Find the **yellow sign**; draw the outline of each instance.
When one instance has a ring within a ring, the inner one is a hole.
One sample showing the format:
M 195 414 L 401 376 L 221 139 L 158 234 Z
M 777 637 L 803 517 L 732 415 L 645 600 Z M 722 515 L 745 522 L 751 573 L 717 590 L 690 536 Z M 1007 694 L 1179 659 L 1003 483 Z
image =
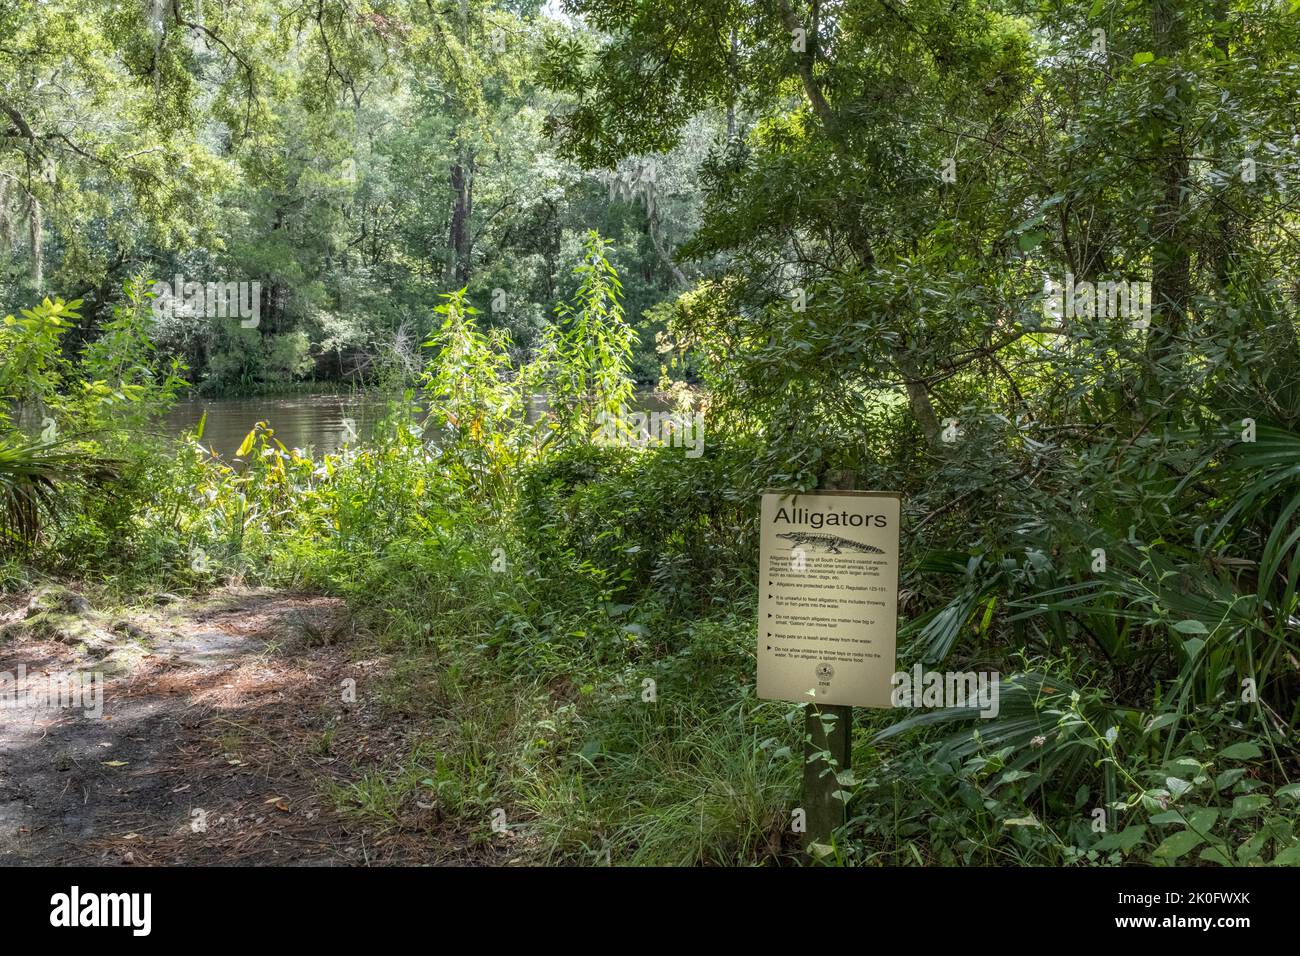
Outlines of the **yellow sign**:
M 898 593 L 900 500 L 897 494 L 880 492 L 830 491 L 808 494 L 764 493 L 761 514 L 758 650 L 758 697 L 833 705 L 891 707 L 892 677 L 896 669 L 895 655 Z

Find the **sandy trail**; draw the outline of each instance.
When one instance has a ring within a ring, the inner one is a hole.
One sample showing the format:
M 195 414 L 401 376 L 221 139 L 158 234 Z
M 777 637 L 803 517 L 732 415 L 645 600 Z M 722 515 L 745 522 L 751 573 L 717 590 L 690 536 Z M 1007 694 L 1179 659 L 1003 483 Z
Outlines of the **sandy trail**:
M 85 641 L 48 627 L 49 634 L 21 628 L 0 641 L 0 864 L 249 864 L 346 865 L 455 862 L 464 849 L 453 840 L 431 838 L 434 821 L 406 815 L 400 824 L 380 828 L 338 811 L 328 793 L 331 780 L 344 785 L 362 769 L 379 766 L 408 746 L 408 729 L 382 715 L 367 693 L 385 666 L 382 659 L 354 660 L 349 613 L 337 599 L 264 590 L 230 589 L 204 599 L 141 610 L 96 627 Z M 48 692 L 60 675 L 82 674 L 81 706 L 53 706 L 25 691 Z M 103 714 L 94 716 L 94 674 L 102 675 Z M 22 605 L 8 611 L 9 624 L 24 619 Z

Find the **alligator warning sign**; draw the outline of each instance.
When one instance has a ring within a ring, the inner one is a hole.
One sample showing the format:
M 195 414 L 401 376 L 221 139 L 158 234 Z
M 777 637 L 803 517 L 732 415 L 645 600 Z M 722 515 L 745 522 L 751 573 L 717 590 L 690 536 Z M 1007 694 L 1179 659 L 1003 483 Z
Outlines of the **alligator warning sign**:
M 758 612 L 758 697 L 834 705 L 890 707 L 895 660 L 899 555 L 900 498 L 894 493 L 858 491 L 826 491 L 803 495 L 766 493 L 762 500 L 760 551 L 760 596 Z

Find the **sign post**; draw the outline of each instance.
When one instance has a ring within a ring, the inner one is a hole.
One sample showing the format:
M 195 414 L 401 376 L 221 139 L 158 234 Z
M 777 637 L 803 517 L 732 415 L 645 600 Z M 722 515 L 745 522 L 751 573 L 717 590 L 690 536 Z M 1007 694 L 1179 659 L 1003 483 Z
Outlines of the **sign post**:
M 846 802 L 834 795 L 840 788 L 836 775 L 851 769 L 851 741 L 853 710 L 849 705 L 820 705 L 809 703 L 805 712 L 805 736 L 802 801 L 805 812 L 805 832 L 800 836 L 804 851 L 811 853 L 813 844 L 827 845 L 833 831 L 846 822 Z
M 833 830 L 845 822 L 846 803 L 834 794 L 843 789 L 836 776 L 851 768 L 852 707 L 890 707 L 896 643 L 900 501 L 895 493 L 853 491 L 851 475 L 811 494 L 767 493 L 763 495 L 760 543 L 760 579 L 758 665 L 758 697 L 807 703 L 802 807 L 805 815 L 804 848 L 827 843 Z

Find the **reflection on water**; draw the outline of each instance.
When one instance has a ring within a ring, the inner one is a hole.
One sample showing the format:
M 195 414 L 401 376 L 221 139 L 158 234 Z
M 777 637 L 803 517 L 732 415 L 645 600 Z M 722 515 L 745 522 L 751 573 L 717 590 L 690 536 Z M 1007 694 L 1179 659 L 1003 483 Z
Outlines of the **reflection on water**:
M 253 398 L 196 398 L 179 401 L 165 416 L 164 425 L 168 434 L 177 435 L 196 427 L 206 412 L 202 444 L 223 457 L 232 456 L 257 421 L 267 421 L 285 446 L 321 454 L 336 451 L 346 440 L 354 444 L 368 439 L 385 411 L 389 400 L 382 396 L 356 394 Z
M 171 436 L 195 428 L 206 411 L 202 444 L 221 457 L 231 457 L 257 421 L 267 421 L 285 446 L 319 454 L 333 453 L 346 442 L 355 444 L 369 439 L 377 423 L 394 397 L 363 393 L 358 394 L 252 398 L 193 398 L 180 401 L 165 415 L 164 428 Z M 662 409 L 667 406 L 653 394 L 637 395 L 634 407 L 641 410 Z M 545 408 L 545 401 L 540 397 L 534 400 L 533 415 Z M 425 407 L 418 403 L 416 421 L 424 419 Z

